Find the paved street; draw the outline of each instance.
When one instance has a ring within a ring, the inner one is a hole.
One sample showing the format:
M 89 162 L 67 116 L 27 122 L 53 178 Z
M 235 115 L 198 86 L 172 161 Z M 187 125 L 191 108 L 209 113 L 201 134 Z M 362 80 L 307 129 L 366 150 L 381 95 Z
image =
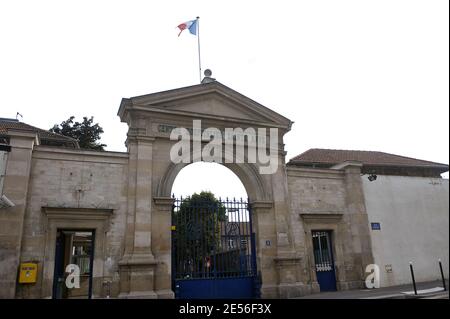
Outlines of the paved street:
M 414 295 L 412 283 L 409 285 L 405 285 L 374 289 L 360 289 L 344 291 L 327 292 L 305 296 L 297 299 L 397 299 L 418 298 Z M 443 286 L 442 281 L 434 281 L 430 282 L 417 283 L 418 297 L 426 299 L 449 299 L 448 286 L 449 282 L 447 280 L 446 283 L 447 291 L 443 291 Z

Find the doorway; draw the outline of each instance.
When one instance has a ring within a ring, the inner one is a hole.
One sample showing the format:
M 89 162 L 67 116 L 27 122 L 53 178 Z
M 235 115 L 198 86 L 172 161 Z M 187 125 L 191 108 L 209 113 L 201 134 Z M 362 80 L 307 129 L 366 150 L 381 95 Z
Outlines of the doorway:
M 246 189 L 238 176 L 228 168 L 217 163 L 196 162 L 185 167 L 178 174 L 172 188 L 172 192 L 182 196 L 177 197 L 173 196 L 172 219 L 172 289 L 175 294 L 175 298 L 184 299 L 217 299 L 226 298 L 241 299 L 258 298 L 260 294 L 260 281 L 257 271 L 255 234 L 253 230 L 251 205 L 249 203 Z
M 327 291 L 336 291 L 336 281 L 335 268 L 332 247 L 331 235 L 331 231 L 312 231 L 313 249 L 317 279 L 320 287 L 320 292 Z
M 92 295 L 92 276 L 94 249 L 95 230 L 80 230 L 58 229 L 56 236 L 55 262 L 53 286 L 53 299 L 90 299 Z M 71 267 L 67 267 L 72 264 L 72 268 L 76 268 L 79 272 L 79 284 L 74 287 L 68 287 L 66 281 Z

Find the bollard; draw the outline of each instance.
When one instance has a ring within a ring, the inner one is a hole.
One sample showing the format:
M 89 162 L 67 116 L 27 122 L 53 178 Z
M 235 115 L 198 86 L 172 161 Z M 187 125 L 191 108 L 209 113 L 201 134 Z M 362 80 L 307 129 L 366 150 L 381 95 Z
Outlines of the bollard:
M 446 287 L 445 279 L 443 271 L 441 259 L 439 259 L 439 265 L 441 276 L 444 289 L 445 292 L 447 290 Z
M 411 275 L 413 283 L 414 290 L 414 294 L 417 295 L 417 291 L 415 279 L 414 274 L 412 262 L 410 262 L 410 267 Z

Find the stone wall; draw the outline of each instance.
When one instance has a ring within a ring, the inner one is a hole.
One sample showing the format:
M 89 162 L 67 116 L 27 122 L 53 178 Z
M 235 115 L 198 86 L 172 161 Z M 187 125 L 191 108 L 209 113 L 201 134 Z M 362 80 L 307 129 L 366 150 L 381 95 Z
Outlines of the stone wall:
M 0 209 L 0 298 L 14 298 L 16 290 L 16 283 L 22 239 L 22 233 L 29 186 L 29 178 L 31 166 L 31 157 L 33 148 L 37 140 L 36 135 L 31 132 L 10 131 L 9 133 L 11 150 L 8 156 L 3 186 L 3 192 L 16 206 Z
M 360 167 L 349 165 L 338 169 L 317 169 L 288 166 L 287 171 L 291 210 L 290 222 L 292 227 L 295 249 L 301 257 L 300 275 L 299 279 L 303 285 L 302 295 L 319 292 L 319 288 L 315 273 L 311 231 L 318 230 L 331 230 L 332 238 L 333 252 L 336 269 L 337 290 L 343 290 L 362 287 L 364 279 L 364 271 L 366 264 L 371 262 L 370 240 L 368 236 L 367 215 L 365 211 L 361 185 L 353 182 L 355 176 L 359 177 Z
M 12 151 L 8 156 L 4 192 L 17 206 L 0 210 L 0 292 L 2 298 L 50 298 L 52 294 L 56 229 L 96 229 L 93 277 L 93 298 L 105 297 L 108 290 L 113 297 L 134 297 L 142 291 L 150 291 L 158 298 L 172 298 L 173 294 L 170 288 L 170 216 L 171 210 L 170 187 L 180 167 L 173 166 L 173 175 L 167 157 L 169 144 L 159 139 L 145 139 L 129 140 L 129 150 L 133 151 L 134 157 L 124 153 L 71 150 L 36 145 L 33 135 L 19 134 L 11 139 Z M 270 298 L 286 298 L 320 292 L 315 271 L 311 232 L 315 230 L 329 230 L 332 234 L 332 243 L 336 269 L 337 289 L 342 290 L 363 287 L 366 266 L 374 262 L 381 266 L 383 286 L 409 282 L 408 261 L 414 261 L 416 268 L 416 277 L 419 281 L 438 279 L 437 259 L 441 258 L 448 275 L 448 242 L 443 242 L 441 238 L 448 238 L 448 180 L 435 178 L 379 176 L 375 182 L 368 182 L 366 178 L 361 178 L 361 164 L 349 162 L 327 169 L 318 169 L 286 166 L 287 181 L 283 181 L 284 171 L 260 179 L 261 190 L 254 184 L 257 179 L 247 172 L 245 167 L 230 166 L 255 196 L 253 203 L 257 238 L 258 267 L 263 270 L 263 295 Z M 136 259 L 143 236 L 138 235 L 142 231 L 152 237 L 143 243 L 142 254 L 152 254 L 150 282 L 145 282 L 131 276 L 139 273 L 133 269 L 150 261 Z M 38 262 L 38 280 L 36 284 L 16 284 L 19 262 Z M 381 231 L 369 231 L 370 222 L 381 222 Z M 281 197 L 277 203 L 264 197 L 269 193 L 274 198 Z M 385 265 L 391 265 L 392 273 L 384 274 Z M 139 195 L 141 202 L 135 200 L 134 192 Z M 151 169 L 144 174 L 138 174 L 144 169 Z M 145 221 L 151 216 L 147 227 Z
M 117 264 L 123 253 L 124 232 L 127 204 L 128 154 L 122 153 L 56 149 L 48 147 L 38 146 L 33 150 L 22 241 L 20 262 L 26 262 L 33 261 L 38 263 L 38 282 L 34 284 L 23 285 L 18 284 L 16 298 L 50 298 L 53 279 L 55 235 L 57 225 L 67 227 L 96 228 L 96 243 L 94 265 L 93 286 L 93 297 L 101 297 L 105 295 L 104 282 L 112 281 L 111 291 L 114 296 L 118 294 L 119 276 Z M 96 216 L 104 215 L 104 211 L 109 213 L 102 224 L 98 223 Z M 50 214 L 51 211 L 57 211 L 60 215 Z M 66 217 L 72 220 L 61 223 Z

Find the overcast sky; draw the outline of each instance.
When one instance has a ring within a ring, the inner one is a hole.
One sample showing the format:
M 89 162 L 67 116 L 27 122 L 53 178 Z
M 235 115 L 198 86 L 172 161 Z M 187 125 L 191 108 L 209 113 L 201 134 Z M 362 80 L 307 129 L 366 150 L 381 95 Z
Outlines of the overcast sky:
M 38 1 L 0 1 L 0 117 L 15 117 L 17 111 L 24 115 L 22 121 L 46 129 L 70 116 L 92 116 L 105 130 L 102 140 L 108 150 L 125 151 L 126 127 L 116 115 L 122 97 L 129 97 L 191 85 L 198 83 L 197 38 L 186 31 L 179 37 L 176 25 L 200 15 L 200 36 L 203 69 L 210 68 L 218 81 L 295 121 L 292 130 L 284 137 L 289 159 L 311 147 L 382 151 L 449 164 L 449 0 L 401 1 L 280 1 L 92 1 Z

